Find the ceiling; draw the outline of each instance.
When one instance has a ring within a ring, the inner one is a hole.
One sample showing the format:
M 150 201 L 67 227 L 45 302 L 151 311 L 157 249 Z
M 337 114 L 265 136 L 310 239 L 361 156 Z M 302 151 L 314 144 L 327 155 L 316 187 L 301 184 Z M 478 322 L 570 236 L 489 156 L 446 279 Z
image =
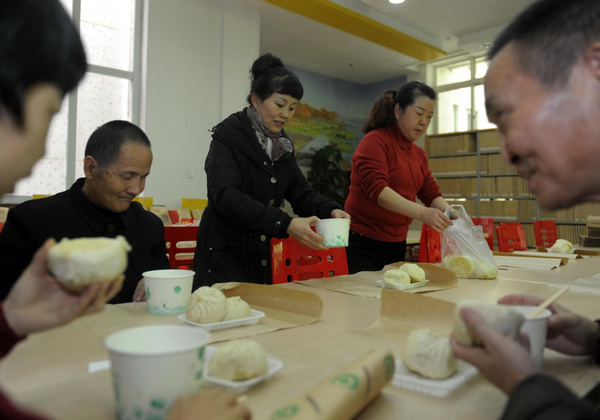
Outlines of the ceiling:
M 290 11 L 272 4 L 267 0 L 245 0 L 258 10 L 261 16 L 260 53 L 270 52 L 280 57 L 285 64 L 355 83 L 367 84 L 396 78 L 415 70 L 420 61 L 404 54 Z M 392 5 L 386 0 L 331 0 L 331 2 L 392 28 L 444 51 L 450 56 L 468 53 L 484 53 L 483 43 L 493 41 L 496 34 L 519 12 L 535 0 L 406 0 L 404 4 Z M 305 0 L 286 0 L 294 3 Z

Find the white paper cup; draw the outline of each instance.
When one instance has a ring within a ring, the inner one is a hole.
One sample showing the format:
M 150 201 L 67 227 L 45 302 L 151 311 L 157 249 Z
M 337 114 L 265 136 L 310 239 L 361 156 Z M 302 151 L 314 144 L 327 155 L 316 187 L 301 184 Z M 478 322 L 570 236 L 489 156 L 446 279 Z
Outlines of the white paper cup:
M 530 354 L 540 367 L 542 366 L 543 360 L 543 352 L 546 344 L 547 326 L 547 320 L 552 314 L 550 310 L 546 309 L 540 314 L 533 318 L 527 318 L 527 315 L 535 310 L 536 306 L 526 306 L 516 305 L 510 307 L 522 313 L 526 317 L 520 329 L 520 332 L 524 332 L 529 336 L 530 348 Z
M 315 224 L 316 233 L 325 238 L 322 244 L 328 247 L 347 247 L 348 245 L 350 223 L 350 219 L 334 218 L 324 219 L 318 220 Z
M 171 406 L 178 397 L 193 394 L 200 390 L 202 384 L 205 346 L 210 341 L 210 334 L 204 329 L 178 325 L 152 325 L 125 329 L 112 334 L 105 339 L 104 344 L 110 355 L 113 384 L 116 400 L 116 414 L 118 419 L 166 419 Z
M 163 315 L 184 313 L 191 295 L 194 271 L 175 269 L 164 269 L 144 272 L 143 274 L 146 292 L 147 308 L 148 312 L 155 314 L 163 314 Z

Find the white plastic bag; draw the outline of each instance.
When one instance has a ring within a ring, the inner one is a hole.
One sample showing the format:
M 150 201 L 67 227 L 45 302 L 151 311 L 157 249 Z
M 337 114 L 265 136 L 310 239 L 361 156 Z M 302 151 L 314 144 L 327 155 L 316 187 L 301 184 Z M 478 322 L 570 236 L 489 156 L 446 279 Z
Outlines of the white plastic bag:
M 494 259 L 493 254 L 484 238 L 483 231 L 481 226 L 475 226 L 462 205 L 451 205 L 445 211 L 446 215 L 457 215 L 456 219 L 452 220 L 453 224 L 443 232 L 441 240 L 441 250 L 442 266 L 452 271 L 459 277 L 468 278 L 495 279 L 497 276 L 497 265 Z

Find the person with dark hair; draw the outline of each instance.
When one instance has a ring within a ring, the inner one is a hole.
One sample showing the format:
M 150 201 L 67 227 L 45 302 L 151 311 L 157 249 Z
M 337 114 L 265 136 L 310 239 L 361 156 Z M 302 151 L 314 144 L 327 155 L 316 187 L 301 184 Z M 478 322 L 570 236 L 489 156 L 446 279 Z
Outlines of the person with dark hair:
M 324 238 L 314 232 L 309 226 L 320 218 L 349 217 L 338 203 L 326 198 L 312 190 L 298 166 L 293 144 L 283 129 L 286 123 L 292 119 L 299 101 L 303 95 L 303 86 L 295 74 L 283 65 L 280 59 L 270 54 L 265 54 L 254 62 L 251 69 L 251 89 L 247 99 L 250 106 L 228 117 L 214 128 L 209 152 L 205 164 L 208 188 L 208 205 L 203 213 L 198 233 L 197 247 L 194 259 L 194 288 L 220 282 L 237 281 L 271 284 L 270 239 L 291 236 L 313 249 L 327 249 L 321 243 Z M 292 217 L 280 208 L 285 198 L 299 217 Z
M 59 111 L 63 97 L 79 83 L 86 71 L 85 53 L 80 37 L 62 5 L 56 0 L 0 0 L 0 124 L 0 195 L 10 192 L 20 178 L 30 173 L 32 165 L 43 155 L 48 127 L 54 114 Z M 63 325 L 79 316 L 95 313 L 103 309 L 104 304 L 119 292 L 123 283 L 123 275 L 109 283 L 91 285 L 80 293 L 74 293 L 63 288 L 49 273 L 46 260 L 48 251 L 55 243 L 54 239 L 43 240 L 42 248 L 26 257 L 22 272 L 10 283 L 14 285 L 4 300 L 0 302 L 0 358 L 6 356 L 18 342 L 25 339 L 28 334 Z M 112 122 L 97 130 L 99 144 L 91 145 L 86 157 L 85 170 L 115 186 L 110 190 L 117 194 L 122 188 L 115 187 L 130 178 L 145 178 L 151 159 L 150 144 L 146 136 L 138 127 L 126 122 Z M 101 229 L 111 217 L 111 210 L 129 207 L 131 195 L 144 186 L 142 179 L 141 186 L 122 189 L 126 192 L 117 201 L 109 194 L 100 196 L 85 203 L 81 185 L 73 191 L 71 201 L 64 192 L 65 210 L 71 202 L 79 212 L 67 210 L 60 217 L 43 213 L 31 214 L 26 233 L 57 224 L 67 227 L 71 224 L 83 227 L 81 219 L 85 217 L 94 233 Z M 169 420 L 180 420 L 195 418 L 229 420 L 250 419 L 251 415 L 247 407 L 237 403 L 235 392 L 215 389 L 179 398 L 174 404 L 169 416 Z M 0 392 L 0 418 L 15 420 L 41 420 L 41 416 L 17 406 Z M 19 254 L 16 260 L 3 261 L 0 265 L 3 279 L 7 270 L 23 260 Z M 116 220 L 112 229 L 106 228 L 108 233 L 121 228 Z M 111 143 L 113 152 L 102 146 L 104 142 Z M 136 221 L 126 226 L 133 229 L 139 227 Z M 124 217 L 122 223 L 131 223 L 131 219 Z M 103 214 L 104 219 L 98 218 L 97 213 Z M 91 178 L 87 177 L 85 186 Z
M 362 129 L 365 134 L 353 155 L 349 193 L 345 206 L 352 219 L 347 258 L 350 273 L 381 270 L 387 264 L 405 260 L 407 230 L 413 219 L 418 219 L 437 231 L 442 231 L 452 223 L 444 213 L 448 205 L 430 171 L 425 151 L 414 144 L 426 131 L 433 117 L 436 97 L 434 90 L 420 81 L 405 83 L 398 91 L 388 90 L 373 104 L 368 121 Z M 424 205 L 414 202 L 417 196 Z
M 63 238 L 124 236 L 133 248 L 128 255 L 128 265 L 125 273 L 126 278 L 121 290 L 110 302 L 117 303 L 145 300 L 145 290 L 142 276 L 143 272 L 156 269 L 169 268 L 162 221 L 155 215 L 147 211 L 138 203 L 131 201 L 144 190 L 146 179 L 150 171 L 152 160 L 151 144 L 145 133 L 138 127 L 130 122 L 117 120 L 109 122 L 96 129 L 90 137 L 86 146 L 83 165 L 85 177 L 77 180 L 70 189 L 50 197 L 24 202 L 10 210 L 0 238 L 0 265 L 3 269 L 3 276 L 0 285 L 0 298 L 5 297 L 12 285 L 30 261 L 36 250 L 50 237 L 58 241 Z
M 488 118 L 499 127 L 501 152 L 506 163 L 515 165 L 520 176 L 528 180 L 529 190 L 535 193 L 541 206 L 546 209 L 558 209 L 588 201 L 600 201 L 600 176 L 598 170 L 598 156 L 600 152 L 600 2 L 596 0 L 541 0 L 532 4 L 514 19 L 499 35 L 488 54 L 490 62 L 484 85 Z M 482 340 L 483 344 L 477 347 L 464 346 L 451 339 L 455 355 L 475 365 L 481 374 L 510 396 L 504 411 L 502 419 L 600 419 L 593 406 L 581 400 L 559 381 L 542 373 L 525 348 L 492 330 L 476 312 L 465 308 L 460 313 L 470 330 Z M 554 303 L 550 308 L 552 314 L 548 319 L 547 347 L 564 354 L 590 357 L 600 363 L 600 320 L 595 322 Z M 503 304 L 538 305 L 543 299 L 524 295 L 508 295 L 498 301 Z

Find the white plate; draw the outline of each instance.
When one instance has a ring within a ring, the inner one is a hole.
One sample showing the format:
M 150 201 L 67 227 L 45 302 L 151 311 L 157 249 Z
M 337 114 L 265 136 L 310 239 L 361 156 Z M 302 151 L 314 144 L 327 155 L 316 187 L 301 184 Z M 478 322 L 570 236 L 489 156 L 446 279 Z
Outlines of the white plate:
M 444 379 L 434 379 L 426 378 L 420 375 L 410 371 L 405 367 L 400 359 L 396 359 L 396 371 L 391 383 L 395 386 L 419 392 L 438 397 L 444 397 L 467 381 L 478 373 L 478 370 L 472 365 L 460 360 L 457 361 L 457 372 L 451 377 Z
M 385 288 L 397 290 L 404 290 L 416 288 L 424 286 L 425 284 L 429 282 L 430 281 L 426 279 L 426 280 L 420 282 L 412 283 L 404 285 L 400 285 L 396 286 L 387 284 L 382 280 L 378 280 L 376 281 L 379 285 L 380 287 Z
M 203 327 L 209 331 L 219 330 L 231 328 L 248 325 L 256 324 L 260 318 L 265 317 L 265 313 L 260 311 L 254 310 L 251 309 L 251 315 L 248 317 L 236 319 L 204 324 L 196 323 L 187 319 L 186 315 L 184 314 L 179 315 L 178 318 L 191 325 L 199 327 Z
M 268 370 L 266 374 L 251 379 L 240 381 L 231 381 L 219 378 L 211 377 L 208 373 L 208 362 L 217 349 L 215 346 L 207 346 L 205 350 L 205 373 L 203 377 L 203 380 L 210 384 L 225 388 L 231 389 L 237 393 L 243 393 L 245 392 L 259 383 L 269 378 L 283 367 L 283 363 L 276 359 L 268 358 Z

